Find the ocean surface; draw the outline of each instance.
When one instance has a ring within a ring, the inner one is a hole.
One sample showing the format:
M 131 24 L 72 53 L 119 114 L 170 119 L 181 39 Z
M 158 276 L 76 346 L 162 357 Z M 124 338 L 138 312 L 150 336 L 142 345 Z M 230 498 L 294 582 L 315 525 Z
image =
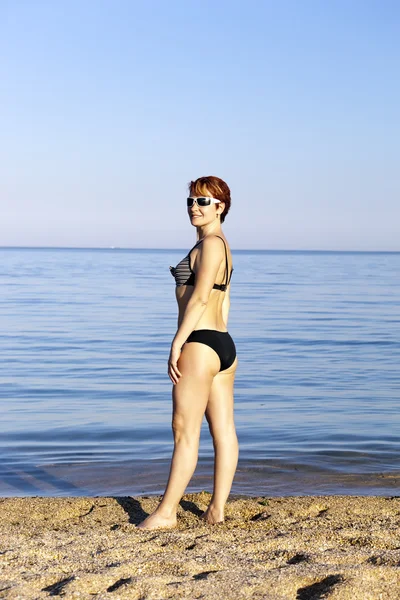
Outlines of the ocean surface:
M 60 249 L 0 248 L 0 496 L 136 495 L 162 493 L 166 482 L 172 449 L 171 418 L 171 384 L 166 372 L 170 343 L 176 329 L 176 305 L 169 265 L 175 265 L 186 250 Z M 240 459 L 232 494 L 255 495 L 355 494 L 374 495 L 400 495 L 400 253 L 269 251 L 233 251 L 234 269 L 232 282 L 229 330 L 236 343 L 239 360 L 235 390 L 236 422 L 240 448 Z M 213 451 L 205 421 L 201 436 L 199 462 L 188 491 L 212 490 Z

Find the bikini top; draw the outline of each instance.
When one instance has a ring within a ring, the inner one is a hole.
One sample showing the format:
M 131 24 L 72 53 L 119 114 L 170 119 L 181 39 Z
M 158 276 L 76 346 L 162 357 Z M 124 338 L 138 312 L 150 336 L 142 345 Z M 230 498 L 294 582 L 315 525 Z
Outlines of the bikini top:
M 192 269 L 190 263 L 190 255 L 194 248 L 195 248 L 204 240 L 200 240 L 178 264 L 176 267 L 169 266 L 172 275 L 175 279 L 176 285 L 177 287 L 185 285 L 194 286 L 195 282 L 195 273 Z M 230 282 L 233 270 L 233 267 L 228 277 L 228 261 L 227 250 L 225 242 L 221 236 L 215 236 L 220 238 L 223 241 L 225 249 L 226 267 L 226 274 L 225 283 L 221 284 L 214 283 L 213 288 L 225 292 Z

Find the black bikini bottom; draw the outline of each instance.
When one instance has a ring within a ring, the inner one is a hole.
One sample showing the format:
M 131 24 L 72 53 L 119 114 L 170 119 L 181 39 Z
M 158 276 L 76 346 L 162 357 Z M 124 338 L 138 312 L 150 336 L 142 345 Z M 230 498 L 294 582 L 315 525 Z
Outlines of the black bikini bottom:
M 215 330 L 202 329 L 200 330 L 195 330 L 191 333 L 185 343 L 194 342 L 202 343 L 213 349 L 218 355 L 221 364 L 220 371 L 223 371 L 229 368 L 233 363 L 236 357 L 236 349 L 233 340 L 228 332 L 223 332 Z

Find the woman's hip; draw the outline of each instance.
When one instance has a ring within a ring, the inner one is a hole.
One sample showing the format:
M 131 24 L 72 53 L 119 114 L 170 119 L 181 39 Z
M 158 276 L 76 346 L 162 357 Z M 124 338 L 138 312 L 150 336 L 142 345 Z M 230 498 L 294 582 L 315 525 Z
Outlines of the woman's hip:
M 229 368 L 235 360 L 236 356 L 236 348 L 233 340 L 228 331 L 222 331 L 207 329 L 198 329 L 200 330 L 195 330 L 191 333 L 185 343 L 195 342 L 205 344 L 214 350 L 217 354 L 220 360 L 220 371 L 223 371 Z

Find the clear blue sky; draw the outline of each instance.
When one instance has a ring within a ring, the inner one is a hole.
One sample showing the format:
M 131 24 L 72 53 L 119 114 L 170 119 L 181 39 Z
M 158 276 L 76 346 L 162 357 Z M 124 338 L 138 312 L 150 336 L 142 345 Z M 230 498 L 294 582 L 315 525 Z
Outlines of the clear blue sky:
M 187 182 L 202 175 L 216 175 L 226 180 L 232 191 L 232 208 L 224 227 L 233 248 L 400 250 L 400 4 L 395 0 L 267 0 L 263 1 L 121 0 L 0 0 L 0 245 L 114 246 L 131 247 L 188 247 L 195 237 L 186 215 Z

